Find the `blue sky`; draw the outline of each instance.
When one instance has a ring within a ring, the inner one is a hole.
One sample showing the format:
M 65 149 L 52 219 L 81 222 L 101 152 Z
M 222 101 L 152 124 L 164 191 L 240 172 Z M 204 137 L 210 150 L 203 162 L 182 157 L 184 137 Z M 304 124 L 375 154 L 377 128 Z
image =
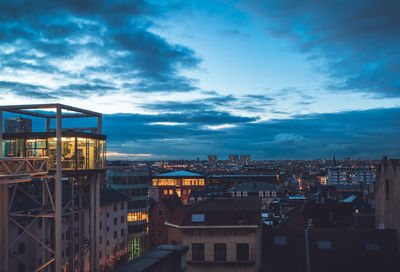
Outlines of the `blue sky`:
M 400 7 L 399 1 L 298 1 L 208 1 L 0 1 L 0 105 L 15 104 L 60 102 L 105 113 L 104 132 L 109 135 L 108 158 L 153 159 L 205 158 L 207 154 L 217 154 L 223 158 L 232 153 L 250 153 L 256 159 L 294 159 L 329 158 L 335 153 L 337 157 L 379 158 L 384 155 L 399 156 L 398 129 L 400 106 L 400 72 L 399 37 L 400 20 L 396 12 Z

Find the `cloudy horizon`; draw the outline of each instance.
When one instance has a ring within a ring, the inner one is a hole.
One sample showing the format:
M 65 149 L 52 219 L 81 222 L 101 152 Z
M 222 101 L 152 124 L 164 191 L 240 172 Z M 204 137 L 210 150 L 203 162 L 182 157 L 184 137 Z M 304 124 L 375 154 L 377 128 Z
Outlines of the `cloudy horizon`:
M 217 154 L 224 158 L 229 154 L 251 154 L 253 159 L 303 159 L 345 157 L 378 159 L 385 155 L 399 157 L 400 92 L 399 37 L 400 19 L 396 12 L 400 7 L 398 1 L 333 1 L 323 4 L 318 1 L 169 1 L 0 1 L 0 79 L 0 105 L 44 103 L 63 103 L 104 113 L 104 133 L 108 135 L 108 151 L 110 159 L 205 159 L 208 154 Z

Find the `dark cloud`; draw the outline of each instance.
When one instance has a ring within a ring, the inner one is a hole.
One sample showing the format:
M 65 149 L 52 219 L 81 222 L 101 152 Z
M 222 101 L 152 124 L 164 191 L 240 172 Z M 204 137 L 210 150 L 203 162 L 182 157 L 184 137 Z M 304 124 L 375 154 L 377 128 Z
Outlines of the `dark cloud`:
M 74 89 L 80 89 L 87 93 L 100 94 L 106 90 L 92 81 L 92 77 L 112 76 L 122 84 L 126 83 L 130 88 L 124 91 L 131 92 L 184 92 L 196 90 L 193 80 L 179 74 L 182 69 L 195 69 L 201 60 L 195 55 L 194 51 L 182 45 L 169 43 L 161 37 L 149 31 L 153 19 L 163 16 L 164 6 L 155 2 L 141 1 L 95 1 L 91 0 L 55 1 L 28 1 L 0 1 L 0 45 L 5 46 L 10 49 L 2 53 L 2 61 L 0 65 L 0 71 L 28 71 L 62 75 L 68 78 L 79 79 L 81 82 L 69 89 L 62 86 L 59 90 L 52 90 L 61 93 Z M 69 67 L 64 68 L 62 62 L 70 62 Z
M 205 158 L 207 154 L 218 154 L 222 156 L 233 153 L 249 153 L 256 159 L 299 159 L 330 158 L 334 153 L 338 157 L 345 157 L 378 158 L 384 155 L 398 158 L 400 147 L 398 137 L 400 130 L 398 123 L 400 119 L 400 108 L 353 111 L 331 114 L 298 115 L 290 119 L 274 120 L 262 122 L 230 115 L 226 113 L 212 113 L 201 116 L 181 114 L 143 115 L 105 115 L 104 130 L 109 136 L 109 150 L 124 153 L 139 153 L 154 154 L 154 158 L 161 158 L 166 155 L 170 158 L 183 158 L 192 159 L 198 156 Z M 235 127 L 217 130 L 210 130 L 208 125 L 235 123 Z M 173 126 L 149 125 L 153 122 L 177 122 L 182 124 Z
M 0 81 L 0 92 L 4 92 L 16 94 L 16 95 L 28 98 L 43 99 L 52 99 L 56 98 L 56 97 L 52 91 L 50 91 L 45 87 L 44 86 L 28 84 L 16 82 Z
M 272 35 L 289 39 L 294 43 L 299 51 L 307 55 L 309 60 L 316 64 L 319 70 L 330 77 L 327 87 L 336 90 L 352 90 L 372 93 L 378 96 L 389 97 L 398 97 L 400 93 L 400 53 L 398 45 L 400 41 L 400 18 L 397 13 L 400 8 L 400 2 L 395 0 L 384 0 L 380 1 L 370 0 L 342 1 L 307 1 L 303 0 L 265 1 L 252 0 L 243 2 L 243 6 L 248 10 L 255 13 L 263 18 L 267 31 Z

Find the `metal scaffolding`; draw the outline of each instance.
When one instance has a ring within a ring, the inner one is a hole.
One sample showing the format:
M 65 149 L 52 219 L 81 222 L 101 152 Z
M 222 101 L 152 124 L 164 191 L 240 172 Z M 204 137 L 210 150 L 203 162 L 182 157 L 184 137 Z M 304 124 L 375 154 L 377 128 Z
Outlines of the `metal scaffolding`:
M 63 169 L 62 158 L 62 139 L 64 131 L 62 125 L 63 118 L 72 118 L 93 117 L 97 118 L 97 127 L 73 128 L 68 131 L 89 131 L 97 135 L 101 135 L 102 119 L 102 114 L 61 104 L 42 104 L 35 105 L 0 106 L 0 246 L 0 271 L 9 271 L 9 258 L 19 258 L 13 255 L 13 249 L 18 241 L 23 235 L 27 235 L 41 245 L 43 263 L 33 271 L 52 271 L 61 272 L 63 267 L 70 271 L 83 271 L 86 257 L 90 266 L 90 271 L 99 271 L 99 257 L 96 249 L 98 242 L 99 214 L 100 210 L 99 195 L 100 181 L 105 172 L 105 167 L 93 169 L 67 171 Z M 55 130 L 56 144 L 56 169 L 49 169 L 49 157 L 3 157 L 3 112 L 8 112 L 37 117 L 45 119 L 47 134 Z M 13 204 L 18 191 L 37 204 L 31 209 L 20 211 L 13 211 Z M 23 231 L 12 242 L 9 238 L 9 224 L 14 224 Z M 35 235 L 29 228 L 41 220 L 41 235 Z M 33 193 L 26 189 L 24 184 L 32 184 L 41 188 L 35 191 L 42 194 Z M 17 218 L 30 219 L 30 223 L 24 227 Z M 89 222 L 86 222 L 83 213 L 89 209 Z M 56 129 L 51 129 L 51 119 L 56 119 Z M 66 239 L 62 240 L 63 228 L 67 230 Z M 89 225 L 89 236 L 84 230 Z M 68 249 L 62 257 L 63 247 Z M 56 112 L 47 111 L 51 109 Z M 41 110 L 40 112 L 31 110 Z

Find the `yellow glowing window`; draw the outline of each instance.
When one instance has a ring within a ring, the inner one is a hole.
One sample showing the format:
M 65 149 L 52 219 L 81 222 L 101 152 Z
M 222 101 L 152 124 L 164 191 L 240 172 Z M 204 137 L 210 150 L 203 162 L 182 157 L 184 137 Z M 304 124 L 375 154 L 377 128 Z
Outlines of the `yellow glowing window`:
M 173 190 L 171 188 L 169 191 L 170 196 L 171 195 L 173 195 Z
M 168 193 L 168 190 L 164 190 L 163 193 L 165 195 L 169 194 Z
M 136 221 L 141 221 L 146 220 L 147 222 L 148 218 L 148 214 L 145 212 L 137 212 L 133 213 L 128 213 L 127 217 L 127 221 L 129 222 Z

